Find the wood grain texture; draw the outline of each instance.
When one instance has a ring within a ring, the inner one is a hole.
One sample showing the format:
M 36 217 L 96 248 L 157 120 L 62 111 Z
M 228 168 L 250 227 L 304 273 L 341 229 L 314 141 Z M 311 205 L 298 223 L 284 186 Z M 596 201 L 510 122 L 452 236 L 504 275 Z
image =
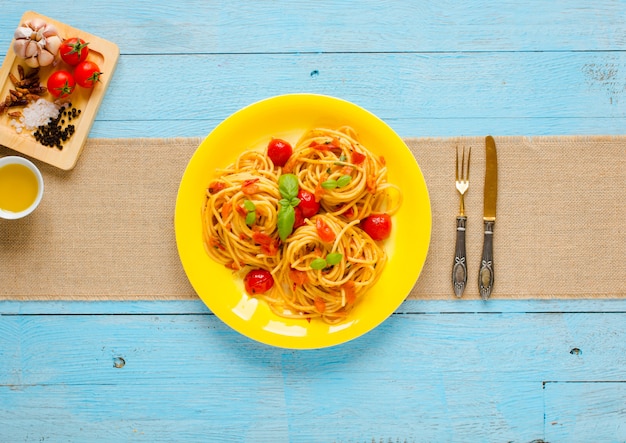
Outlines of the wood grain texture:
M 602 314 L 600 327 L 597 314 L 397 314 L 371 333 L 344 346 L 316 351 L 295 351 L 269 348 L 234 334 L 212 315 L 87 315 L 1 316 L 0 321 L 0 348 L 5 371 L 0 375 L 1 416 L 8 420 L 0 433 L 3 441 L 32 429 L 56 441 L 96 431 L 96 441 L 139 439 L 143 441 L 170 441 L 173 435 L 192 440 L 205 431 L 212 441 L 367 441 L 391 437 L 409 441 L 527 441 L 543 438 L 545 382 L 602 380 L 618 382 L 626 378 L 624 356 L 615 356 L 626 330 L 624 314 Z M 592 402 L 595 415 L 609 412 L 618 419 L 622 391 L 603 390 L 602 401 Z M 596 429 L 600 441 L 609 436 Z M 595 328 L 593 337 L 585 337 L 590 328 Z M 327 425 L 341 419 L 341 427 Z
M 510 0 L 495 2 L 479 0 L 461 2 L 453 1 L 397 2 L 388 0 L 342 1 L 325 0 L 313 2 L 284 0 L 267 2 L 249 0 L 234 2 L 209 2 L 198 0 L 167 2 L 114 0 L 93 5 L 62 9 L 63 18 L 69 24 L 80 29 L 88 28 L 104 38 L 118 40 L 123 54 L 229 53 L 330 52 L 379 52 L 512 51 L 550 51 L 623 50 L 626 43 L 624 32 L 625 12 L 622 3 L 608 0 L 597 1 L 592 4 L 586 1 L 548 2 L 537 0 L 521 3 Z M 2 22 L 10 29 L 16 26 L 24 9 L 23 3 L 6 1 L 2 2 L 3 14 Z M 42 0 L 30 0 L 27 7 L 48 16 L 59 15 L 58 3 Z M 0 44 L 5 46 L 11 38 L 5 33 L 0 38 Z
M 546 409 L 545 435 L 547 441 L 567 441 L 573 433 L 578 441 L 601 441 L 622 442 L 626 441 L 626 410 L 625 406 L 626 392 L 626 385 L 623 381 L 619 383 L 603 382 L 551 382 L 544 385 Z
M 344 346 L 310 352 L 275 349 L 256 344 L 226 328 L 200 301 L 162 302 L 0 302 L 0 442 L 150 441 L 411 443 L 416 442 L 625 442 L 625 300 L 582 300 L 562 301 L 407 301 L 381 327 Z M 24 3 L 0 0 L 0 48 L 6 48 L 26 7 L 119 44 L 120 61 L 89 136 L 97 138 L 203 136 L 234 111 L 261 98 L 289 92 L 314 92 L 346 98 L 372 111 L 389 123 L 402 136 L 621 134 L 626 122 L 626 6 L 623 1 L 489 2 L 483 0 L 403 2 L 365 0 L 305 2 L 120 1 L 81 3 L 35 0 Z M 0 285 L 7 281 L 0 268 Z
M 626 55 L 622 53 L 530 53 L 433 54 L 291 54 L 179 55 L 169 57 L 139 56 L 123 56 L 91 135 L 109 137 L 115 136 L 162 137 L 187 135 L 205 136 L 222 120 L 240 108 L 267 97 L 288 93 L 303 92 L 336 95 L 366 108 L 387 122 L 402 136 L 439 136 L 495 134 L 504 135 L 578 134 L 593 133 L 620 133 L 626 112 L 623 104 L 624 92 L 617 73 L 611 74 L 606 70 L 626 71 Z M 195 86 L 193 94 L 159 93 L 171 89 L 171 85 L 181 81 L 181 77 Z M 158 101 L 129 99 L 128 90 L 136 97 L 149 97 L 156 92 L 159 96 Z M 588 126 L 587 119 L 603 123 L 594 130 Z M 143 130 L 127 125 L 128 121 L 141 121 Z M 147 82 L 145 71 L 167 73 L 156 75 Z M 281 69 L 262 69 L 261 65 L 277 66 Z

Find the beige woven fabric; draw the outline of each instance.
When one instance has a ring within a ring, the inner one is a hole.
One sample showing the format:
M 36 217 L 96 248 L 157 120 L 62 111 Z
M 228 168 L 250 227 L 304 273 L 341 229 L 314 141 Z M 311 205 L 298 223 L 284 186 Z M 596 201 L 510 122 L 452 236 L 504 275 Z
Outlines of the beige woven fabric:
M 46 186 L 43 202 L 34 214 L 17 221 L 0 220 L 0 299 L 32 300 L 37 299 L 94 300 L 193 299 L 197 297 L 187 280 L 177 255 L 173 219 L 177 189 L 186 165 L 201 139 L 197 138 L 172 139 L 89 139 L 75 170 L 65 171 L 40 163 Z M 621 298 L 626 296 L 626 269 L 624 249 L 626 245 L 626 197 L 626 137 L 497 137 L 499 172 L 498 212 L 494 240 L 496 282 L 492 298 Z M 471 184 L 466 200 L 468 220 L 467 241 L 469 276 L 465 299 L 478 299 L 477 276 L 482 246 L 482 198 L 484 171 L 484 138 L 448 138 L 444 139 L 406 139 L 428 183 L 433 215 L 433 230 L 428 258 L 418 281 L 408 298 L 424 299 L 453 299 L 450 276 L 453 257 L 458 196 L 454 187 L 454 152 L 456 146 L 472 146 Z M 0 157 L 14 152 L 0 147 Z

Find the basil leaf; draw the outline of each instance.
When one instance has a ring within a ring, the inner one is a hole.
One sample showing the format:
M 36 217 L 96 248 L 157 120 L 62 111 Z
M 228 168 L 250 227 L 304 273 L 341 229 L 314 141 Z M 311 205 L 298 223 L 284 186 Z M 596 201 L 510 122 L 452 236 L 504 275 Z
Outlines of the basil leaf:
M 278 181 L 279 189 L 281 196 L 286 199 L 290 200 L 297 197 L 299 188 L 297 176 L 289 173 L 289 174 L 282 174 Z
M 331 253 L 327 255 L 326 260 L 327 264 L 330 265 L 335 265 L 341 262 L 343 255 L 340 253 L 334 252 L 336 253 Z
M 254 224 L 256 220 L 256 211 L 251 211 L 247 213 L 246 218 L 246 225 L 250 226 Z
M 337 181 L 337 186 L 341 188 L 346 186 L 351 182 L 352 178 L 352 176 L 348 175 L 342 175 Z
M 292 198 L 289 203 L 293 207 L 299 206 L 297 205 L 300 203 L 300 199 L 296 197 L 297 198 Z
M 287 237 L 291 234 L 295 221 L 295 212 L 293 207 L 289 205 L 281 206 L 278 212 L 277 217 L 277 225 L 279 236 L 282 241 L 285 241 Z
M 325 259 L 321 258 L 316 258 L 310 263 L 310 267 L 313 269 L 318 270 L 324 269 L 327 265 L 327 263 Z
M 335 180 L 327 180 L 321 183 L 321 187 L 324 189 L 330 190 L 336 188 L 337 186 L 337 181 Z
M 284 198 L 280 200 L 279 201 L 280 206 L 290 206 L 290 200 Z
M 254 203 L 250 200 L 245 200 L 243 204 L 245 209 L 249 212 L 254 211 L 255 211 L 256 208 Z

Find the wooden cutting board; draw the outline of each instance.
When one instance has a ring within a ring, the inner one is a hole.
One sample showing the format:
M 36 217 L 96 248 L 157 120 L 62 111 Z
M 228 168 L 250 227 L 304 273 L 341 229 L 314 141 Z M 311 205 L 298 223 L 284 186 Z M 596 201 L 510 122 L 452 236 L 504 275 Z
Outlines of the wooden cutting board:
M 99 83 L 92 89 L 82 88 L 78 85 L 70 97 L 72 106 L 81 111 L 80 116 L 72 121 L 75 127 L 75 133 L 63 145 L 62 149 L 41 145 L 33 136 L 31 131 L 17 132 L 11 124 L 11 118 L 6 111 L 0 117 L 0 144 L 25 155 L 65 170 L 73 169 L 82 151 L 106 91 L 111 80 L 119 57 L 119 49 L 116 44 L 32 11 L 28 11 L 22 17 L 20 23 L 15 23 L 16 27 L 36 17 L 54 25 L 63 39 L 78 37 L 89 43 L 89 55 L 87 59 L 97 64 L 102 74 Z M 9 77 L 10 72 L 17 78 L 19 63 L 27 69 L 23 61 L 17 57 L 13 49 L 13 39 L 0 70 L 0 100 L 4 100 L 11 89 L 16 89 Z M 54 64 L 40 69 L 40 84 L 45 86 L 48 78 L 55 71 L 61 69 L 73 72 L 73 67 L 66 64 L 58 56 Z M 49 92 L 41 96 L 51 101 L 55 99 Z M 22 108 L 10 108 L 11 111 L 18 111 Z

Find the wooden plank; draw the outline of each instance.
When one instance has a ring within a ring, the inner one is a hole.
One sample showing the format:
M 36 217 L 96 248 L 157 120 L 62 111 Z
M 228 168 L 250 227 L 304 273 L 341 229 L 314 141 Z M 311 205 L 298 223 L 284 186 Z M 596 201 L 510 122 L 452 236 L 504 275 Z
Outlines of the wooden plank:
M 626 441 L 626 381 L 620 383 L 594 382 L 551 382 L 545 384 L 546 421 L 545 426 L 545 440 L 551 442 L 570 441 L 593 442 L 613 442 L 617 443 Z
M 624 118 L 585 117 L 561 118 L 500 118 L 496 117 L 478 118 L 432 118 L 422 116 L 418 118 L 385 118 L 385 122 L 403 137 L 454 137 L 460 134 L 467 136 L 483 136 L 488 132 L 495 135 L 560 135 L 564 134 L 575 135 L 587 135 L 622 134 L 624 130 Z M 216 118 L 191 120 L 171 119 L 134 121 L 132 126 L 127 121 L 115 120 L 96 120 L 89 135 L 93 138 L 144 137 L 176 137 L 183 136 L 204 137 L 222 121 Z
M 509 441 L 530 442 L 543 436 L 543 401 L 541 388 L 534 384 L 504 385 L 500 383 L 466 384 L 460 382 L 443 393 L 440 384 L 432 385 L 418 381 L 380 381 L 387 386 L 393 385 L 392 394 L 381 396 L 357 376 L 351 383 L 312 381 L 296 381 L 305 388 L 295 391 L 289 386 L 283 391 L 278 379 L 253 378 L 245 385 L 256 394 L 233 391 L 231 380 L 221 380 L 207 377 L 204 383 L 194 380 L 183 383 L 168 381 L 160 386 L 125 383 L 91 387 L 70 385 L 36 386 L 15 390 L 0 386 L 0 397 L 10 399 L 0 406 L 0 414 L 5 424 L 0 431 L 2 441 L 87 441 L 96 443 L 114 441 L 162 442 L 181 441 L 302 443 L 319 442 L 392 442 L 467 441 L 496 442 Z M 489 420 L 483 420 L 483 414 L 489 414 Z M 333 396 L 324 395 L 331 389 Z
M 625 93 L 617 75 L 608 72 L 626 70 L 626 53 L 577 53 L 557 54 L 535 53 L 477 53 L 432 55 L 408 54 L 269 54 L 174 56 L 169 57 L 123 56 L 98 118 L 105 120 L 125 120 L 200 119 L 219 121 L 231 113 L 258 100 L 274 95 L 297 92 L 337 94 L 369 109 L 383 119 L 420 118 L 460 118 L 465 115 L 474 118 L 540 119 L 561 118 L 625 118 L 626 106 L 620 102 Z M 163 93 L 184 80 L 193 86 L 193 93 Z M 155 93 L 161 94 L 158 103 L 139 99 Z M 276 66 L 281 69 L 257 69 L 260 64 Z M 148 82 L 145 76 L 151 72 L 160 72 Z M 367 66 L 367 72 L 357 74 L 360 66 Z M 386 100 L 379 100 L 379 94 L 385 94 Z
M 364 107 L 388 122 L 401 136 L 440 136 L 485 134 L 516 135 L 607 133 L 621 133 L 626 112 L 626 103 L 618 72 L 626 70 L 626 53 L 477 53 L 436 55 L 404 54 L 305 54 L 173 56 L 169 57 L 123 56 L 91 136 L 204 136 L 232 112 L 259 100 L 284 93 L 305 92 L 335 95 Z M 157 102 L 140 99 L 160 91 L 167 91 L 180 81 L 184 66 L 194 66 L 185 72 L 185 78 L 194 88 L 194 94 L 162 94 Z M 258 69 L 259 64 L 270 64 L 281 69 Z M 153 72 L 161 73 L 147 82 L 146 77 Z M 355 76 L 366 64 L 367 71 Z M 378 100 L 381 94 L 386 96 L 386 100 Z
M 233 379 L 243 379 L 262 370 L 255 365 L 267 365 L 266 371 L 276 370 L 278 364 L 285 372 L 315 377 L 328 371 L 352 374 L 367 374 L 372 380 L 380 377 L 401 378 L 423 373 L 434 375 L 445 367 L 445 374 L 436 375 L 450 380 L 515 382 L 519 381 L 538 382 L 553 380 L 584 380 L 626 381 L 626 357 L 618 352 L 626 327 L 625 314 L 401 314 L 393 316 L 380 327 L 361 338 L 342 346 L 309 352 L 284 350 L 259 344 L 237 334 L 212 315 L 76 315 L 4 316 L 0 317 L 3 357 L 0 384 L 22 385 L 70 383 L 77 384 L 116 384 L 119 373 L 111 371 L 114 357 L 122 356 L 126 361 L 124 376 L 135 378 L 134 383 L 154 383 L 164 379 L 175 378 L 183 366 L 188 375 L 222 376 L 227 366 Z M 292 356 L 290 365 L 285 367 L 284 354 Z
M 27 6 L 31 9 L 108 39 L 115 39 L 125 54 L 313 52 L 388 52 L 495 51 L 625 50 L 626 44 L 624 29 L 625 11 L 621 2 L 601 0 L 590 5 L 588 1 L 548 2 L 537 0 L 522 3 L 511 0 L 492 2 L 479 0 L 460 2 L 449 1 L 401 2 L 369 0 L 333 1 L 211 2 L 193 0 L 182 2 L 128 2 L 117 0 L 60 10 L 56 3 L 43 0 L 30 0 Z M 5 2 L 0 20 L 0 29 L 11 30 L 17 26 L 25 6 L 19 2 Z M 11 38 L 0 34 L 0 47 L 5 47 Z
M 124 440 L 141 433 L 144 440 L 167 441 L 181 434 L 195 441 L 202 433 L 232 435 L 244 442 L 249 434 L 265 442 L 273 434 L 289 436 L 282 441 L 368 441 L 388 438 L 412 441 L 444 440 L 527 441 L 542 438 L 544 406 L 543 381 L 594 380 L 621 382 L 626 379 L 626 360 L 621 350 L 626 322 L 623 314 L 398 314 L 367 335 L 340 347 L 311 351 L 292 351 L 259 345 L 235 333 L 211 315 L 3 315 L 0 319 L 0 417 L 7 426 L 0 430 L 0 440 L 7 436 L 46 435 L 80 440 L 81 429 L 94 431 L 104 439 L 116 436 Z M 342 427 L 327 426 L 339 417 Z M 576 435 L 565 428 L 562 435 Z

